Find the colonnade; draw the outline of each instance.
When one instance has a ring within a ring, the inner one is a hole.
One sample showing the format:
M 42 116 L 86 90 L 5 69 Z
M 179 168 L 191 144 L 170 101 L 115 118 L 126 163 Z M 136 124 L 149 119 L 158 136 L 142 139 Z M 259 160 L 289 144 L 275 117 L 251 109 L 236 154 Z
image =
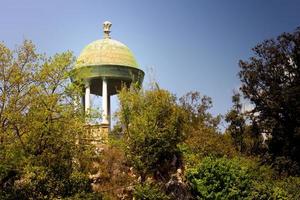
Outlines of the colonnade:
M 105 125 L 109 125 L 111 120 L 110 119 L 110 97 L 108 93 L 108 81 L 106 78 L 102 78 L 102 120 L 101 124 Z M 91 108 L 91 93 L 90 84 L 90 80 L 86 80 L 85 85 L 85 94 L 83 100 L 85 102 L 83 102 L 85 113 L 88 113 Z

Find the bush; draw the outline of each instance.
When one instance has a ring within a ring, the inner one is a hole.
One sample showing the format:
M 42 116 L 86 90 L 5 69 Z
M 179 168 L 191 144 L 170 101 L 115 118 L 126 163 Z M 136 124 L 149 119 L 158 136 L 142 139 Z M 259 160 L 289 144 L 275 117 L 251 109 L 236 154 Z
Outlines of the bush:
M 143 183 L 145 184 L 142 184 L 135 186 L 133 195 L 136 200 L 167 200 L 170 198 L 156 185 L 147 183 Z
M 187 174 L 187 178 L 191 187 L 193 195 L 199 199 L 237 199 L 246 198 L 250 192 L 251 184 L 251 178 L 248 174 L 248 170 L 240 166 L 239 161 L 235 159 L 231 160 L 225 158 L 221 158 L 217 159 L 210 157 L 205 157 L 200 166 L 196 168 L 189 170 Z
M 292 200 L 299 199 L 300 195 L 299 189 L 300 183 L 300 179 L 297 177 L 280 177 L 280 179 L 276 179 L 276 173 L 270 166 L 262 165 L 254 159 L 247 158 L 235 158 L 233 159 L 221 158 L 205 157 L 198 167 L 187 170 L 187 179 L 191 187 L 191 191 L 194 196 L 199 199 L 250 199 L 248 200 L 256 199 L 265 200 L 274 199 L 281 200 L 290 199 Z
M 90 193 L 80 192 L 82 193 L 78 193 L 71 197 L 65 198 L 60 199 L 63 200 L 101 200 L 105 198 L 101 195 L 103 194 L 97 193 Z
M 178 145 L 184 138 L 183 132 L 184 116 L 182 109 L 176 104 L 176 97 L 165 90 L 160 89 L 142 90 L 133 87 L 130 89 L 123 88 L 118 95 L 120 102 L 120 109 L 118 113 L 118 116 L 124 132 L 125 150 L 127 158 L 143 181 L 145 180 L 147 176 L 154 177 L 156 179 L 168 179 L 168 176 L 179 167 L 180 167 L 181 155 Z
M 201 160 L 205 157 L 209 156 L 216 157 L 227 157 L 231 158 L 237 155 L 237 151 L 233 148 L 235 147 L 231 144 L 230 138 L 226 134 L 222 135 L 206 127 L 200 126 L 199 127 L 190 129 L 188 135 L 187 139 L 180 145 L 180 149 L 183 153 L 184 162 L 187 167 L 194 167 L 200 164 Z
M 253 184 L 253 188 L 247 199 L 254 199 L 267 200 L 272 199 L 281 200 L 294 199 L 292 198 L 288 198 L 287 192 L 282 188 L 276 185 L 274 181 L 268 182 L 269 181 L 262 182 L 258 182 L 254 181 Z
M 286 178 L 282 183 L 282 186 L 287 192 L 290 199 L 300 199 L 300 177 L 290 177 Z

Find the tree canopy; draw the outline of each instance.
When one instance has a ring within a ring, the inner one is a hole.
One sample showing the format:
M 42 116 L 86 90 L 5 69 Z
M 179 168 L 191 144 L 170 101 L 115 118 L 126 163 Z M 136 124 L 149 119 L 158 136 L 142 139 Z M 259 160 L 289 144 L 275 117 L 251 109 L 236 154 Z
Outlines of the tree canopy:
M 257 122 L 261 132 L 269 136 L 268 142 L 269 152 L 272 156 L 273 160 L 284 158 L 288 161 L 295 162 L 300 164 L 300 102 L 300 49 L 300 28 L 298 28 L 292 33 L 284 33 L 276 38 L 267 40 L 253 48 L 254 55 L 247 61 L 240 61 L 239 65 L 241 70 L 239 74 L 242 84 L 241 89 L 244 95 L 254 106 L 252 113 Z
M 74 58 L 71 52 L 65 52 L 60 54 L 56 54 L 52 57 L 37 53 L 32 42 L 25 40 L 23 44 L 15 50 L 11 50 L 2 43 L 0 43 L 0 136 L 0 199 L 48 199 L 56 197 L 65 197 L 72 196 L 79 192 L 90 192 L 90 184 L 87 174 L 83 173 L 83 166 L 74 160 L 84 160 L 85 150 L 76 144 L 77 136 L 83 133 L 83 127 L 84 123 L 81 109 L 75 107 L 74 102 L 79 91 L 70 85 L 69 74 L 73 64 Z
M 176 98 L 166 90 L 156 89 L 146 91 L 135 87 L 128 89 L 124 88 L 119 94 L 120 104 L 119 119 L 124 128 L 124 138 L 126 146 L 127 154 L 133 165 L 143 179 L 148 175 L 154 176 L 158 179 L 163 179 L 169 176 L 169 172 L 177 169 L 180 162 L 181 157 L 179 149 L 177 145 L 183 140 L 184 136 L 183 132 L 184 118 L 183 111 L 176 103 Z

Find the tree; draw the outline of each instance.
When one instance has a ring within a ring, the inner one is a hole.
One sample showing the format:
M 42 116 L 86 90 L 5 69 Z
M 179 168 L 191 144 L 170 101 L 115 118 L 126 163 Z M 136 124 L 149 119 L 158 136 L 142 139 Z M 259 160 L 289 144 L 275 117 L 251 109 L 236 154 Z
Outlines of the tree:
M 190 127 L 196 127 L 200 125 L 204 125 L 213 129 L 217 132 L 219 123 L 220 123 L 221 117 L 220 115 L 213 117 L 211 113 L 207 112 L 212 108 L 212 99 L 209 97 L 205 95 L 201 96 L 200 92 L 194 91 L 193 92 L 189 92 L 180 98 L 179 101 L 180 106 L 183 108 L 186 114 L 188 119 L 187 123 L 188 123 Z
M 167 91 L 158 88 L 147 90 L 139 89 L 135 87 L 131 87 L 130 89 L 123 88 L 119 93 L 120 107 L 118 114 L 120 122 L 123 128 L 126 153 L 128 159 L 140 177 L 144 181 L 146 177 L 153 177 L 157 180 L 167 180 L 171 172 L 174 172 L 180 165 L 181 156 L 179 151 L 178 144 L 183 141 L 184 136 L 183 134 L 184 116 L 182 111 L 176 103 L 176 98 Z
M 196 165 L 203 158 L 206 156 L 214 156 L 219 157 L 228 156 L 232 157 L 236 152 L 231 143 L 231 140 L 225 135 L 220 134 L 218 127 L 221 117 L 220 115 L 213 117 L 209 110 L 212 106 L 212 101 L 210 97 L 205 96 L 201 96 L 199 92 L 189 92 L 179 99 L 180 105 L 184 111 L 187 119 L 188 119 L 184 127 L 186 136 L 184 142 L 181 146 L 182 150 L 184 153 L 185 163 L 188 167 Z
M 240 101 L 240 95 L 239 93 L 235 93 L 232 97 L 233 106 L 231 110 L 226 114 L 225 119 L 227 123 L 230 123 L 227 129 L 227 130 L 230 134 L 233 141 L 234 145 L 239 152 L 244 152 L 245 150 L 245 144 L 244 140 L 245 134 L 246 125 L 244 115 L 242 112 L 242 105 Z
M 71 52 L 67 52 L 48 57 L 44 55 L 36 53 L 35 46 L 29 41 L 25 40 L 23 44 L 15 50 L 11 50 L 2 43 L 0 43 L 0 161 L 0 199 L 49 199 L 57 197 L 66 197 L 71 196 L 79 192 L 91 192 L 89 179 L 86 173 L 84 173 L 85 168 L 78 161 L 84 161 L 86 156 L 90 155 L 82 146 L 74 144 L 79 136 L 84 133 L 83 126 L 84 122 L 81 110 L 74 105 L 75 96 L 79 94 L 79 90 L 74 86 L 71 85 L 69 79 L 70 71 L 74 62 L 74 58 Z
M 300 28 L 298 28 L 292 33 L 284 33 L 275 39 L 267 40 L 253 48 L 254 54 L 248 61 L 239 61 L 240 71 L 239 75 L 242 83 L 241 89 L 245 97 L 251 101 L 255 107 L 252 113 L 258 124 L 261 133 L 265 133 L 271 135 L 268 140 L 269 152 L 274 160 L 284 158 L 294 163 L 300 164 L 300 86 Z M 298 173 L 300 172 L 298 167 Z

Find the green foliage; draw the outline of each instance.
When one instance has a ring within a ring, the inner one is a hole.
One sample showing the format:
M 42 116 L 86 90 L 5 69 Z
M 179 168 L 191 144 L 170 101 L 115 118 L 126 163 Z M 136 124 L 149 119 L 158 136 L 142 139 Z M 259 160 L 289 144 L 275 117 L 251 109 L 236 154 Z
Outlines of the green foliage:
M 234 158 L 234 159 L 205 157 L 202 161 L 201 164 L 197 167 L 189 169 L 187 173 L 187 179 L 191 187 L 192 193 L 196 198 L 201 199 L 263 199 L 276 199 L 280 200 L 291 199 L 298 199 L 300 194 L 299 189 L 299 178 L 295 177 L 282 177 L 276 178 L 276 172 L 269 166 L 260 164 L 256 159 L 244 158 Z
M 181 97 L 179 100 L 180 105 L 183 109 L 184 110 L 188 120 L 187 121 L 188 127 L 198 128 L 200 126 L 204 126 L 213 130 L 216 132 L 218 131 L 218 126 L 222 117 L 219 114 L 217 117 L 213 117 L 211 113 L 207 111 L 211 108 L 212 108 L 212 100 L 210 97 L 206 96 L 201 96 L 199 92 L 188 92 L 188 93 Z
M 75 194 L 82 192 L 91 192 L 90 185 L 90 181 L 87 175 L 80 172 L 75 171 L 70 174 L 65 174 L 63 177 L 60 171 L 55 175 L 54 172 L 46 167 L 36 166 L 27 166 L 23 171 L 22 178 L 14 182 L 15 198 L 22 199 L 52 199 L 58 197 L 63 197 L 72 196 Z M 59 175 L 62 177 L 57 177 Z
M 278 185 L 285 189 L 285 190 L 288 195 L 289 199 L 300 199 L 300 189 L 299 191 L 300 185 L 300 177 L 295 177 L 289 176 L 291 177 L 287 177 L 282 180 L 278 181 Z
M 170 199 L 163 191 L 163 190 L 156 185 L 155 184 L 143 183 L 145 184 L 140 184 L 136 186 L 135 185 L 133 196 L 136 200 L 166 200 Z
M 144 90 L 136 87 L 124 88 L 119 92 L 120 108 L 118 113 L 119 121 L 114 132 L 117 139 L 110 140 L 110 144 L 103 146 L 103 150 L 97 157 L 92 146 L 78 142 L 81 137 L 85 137 L 84 118 L 78 97 L 82 95 L 81 84 L 69 84 L 74 58 L 70 51 L 49 57 L 36 53 L 34 45 L 29 41 L 24 41 L 23 45 L 12 51 L 0 42 L 0 199 L 96 199 L 133 197 L 137 199 L 171 199 L 166 194 L 168 184 L 172 173 L 179 168 L 186 169 L 187 181 L 195 198 L 202 199 L 300 199 L 300 179 L 286 174 L 297 174 L 299 170 L 299 85 L 299 28 L 294 34 L 282 34 L 277 40 L 269 40 L 254 48 L 255 56 L 248 62 L 240 62 L 241 70 L 242 90 L 244 94 L 256 107 L 248 119 L 251 123 L 246 125 L 246 117 L 241 111 L 240 95 L 234 95 L 233 100 L 234 105 L 231 111 L 227 114 L 226 119 L 230 124 L 225 134 L 221 134 L 218 128 L 221 116 L 213 117 L 209 111 L 212 106 L 212 99 L 197 92 L 190 92 L 177 101 L 176 97 L 168 92 L 157 87 L 149 90 Z M 269 152 L 271 156 L 271 165 L 262 164 L 256 157 L 233 158 L 238 155 L 237 151 L 246 152 L 243 156 L 261 154 L 260 137 L 261 132 L 271 133 L 273 137 L 269 141 Z M 178 183 L 186 186 L 185 179 L 179 176 Z M 93 190 L 100 193 L 92 192 L 90 176 L 93 178 Z
M 240 95 L 239 93 L 235 93 L 232 98 L 233 105 L 232 109 L 228 112 L 225 118 L 226 122 L 230 123 L 227 129 L 227 130 L 230 134 L 232 138 L 233 142 L 235 146 L 238 151 L 243 152 L 245 151 L 245 141 L 244 143 L 245 131 L 246 127 L 244 114 L 242 112 L 242 105 L 240 101 Z
M 186 136 L 184 143 L 181 144 L 180 147 L 184 155 L 184 160 L 187 167 L 191 167 L 195 166 L 201 162 L 201 159 L 207 156 L 223 157 L 224 156 L 232 157 L 237 154 L 231 143 L 230 138 L 226 135 L 220 134 L 218 128 L 220 121 L 221 116 L 213 117 L 209 111 L 212 106 L 212 99 L 206 96 L 201 96 L 199 92 L 190 92 L 180 98 L 180 105 L 184 111 L 187 119 L 188 119 L 184 127 Z
M 226 130 L 226 134 L 230 135 L 232 143 L 237 151 L 246 155 L 256 155 L 261 154 L 265 151 L 266 147 L 263 142 L 263 138 L 260 132 L 260 129 L 257 123 L 256 117 L 251 114 L 251 111 L 242 111 L 241 94 L 234 91 L 234 95 L 232 97 L 232 101 L 233 105 L 231 109 L 225 116 L 225 121 L 229 124 Z
M 29 41 L 24 41 L 23 45 L 13 51 L 7 48 L 4 44 L 0 42 L 0 148 L 0 181 L 1 199 L 47 199 L 72 196 L 78 192 L 90 192 L 90 182 L 83 164 L 91 155 L 88 147 L 76 144 L 79 135 L 84 134 L 84 119 L 80 107 L 73 105 L 80 93 L 80 89 L 70 83 L 69 74 L 75 59 L 71 52 L 60 53 L 48 58 L 44 55 L 36 54 L 34 45 Z
M 245 159 L 245 158 L 241 161 L 244 161 L 240 164 L 247 169 L 252 181 L 251 185 L 251 191 L 248 195 L 247 199 L 295 199 L 293 194 L 289 195 L 289 193 L 286 186 L 285 188 L 282 183 L 286 181 L 287 180 L 283 177 L 277 177 L 276 175 L 277 173 L 271 166 L 267 165 L 263 165 L 258 161 L 260 160 L 254 158 L 250 159 L 250 158 Z
M 147 175 L 154 176 L 159 179 L 169 175 L 170 170 L 176 169 L 181 156 L 179 151 L 178 144 L 183 141 L 184 136 L 183 134 L 184 116 L 182 110 L 177 106 L 175 97 L 165 90 L 155 89 L 145 91 L 133 87 L 129 89 L 124 88 L 119 92 L 120 110 L 118 114 L 121 123 L 124 129 L 124 139 L 126 146 L 126 154 L 129 160 L 143 180 Z
M 74 196 L 65 198 L 60 198 L 58 199 L 65 200 L 101 200 L 105 199 L 102 194 L 96 193 L 88 193 L 83 192 L 79 193 L 76 193 Z
M 250 192 L 251 188 L 251 178 L 248 174 L 247 169 L 243 168 L 236 159 L 230 160 L 225 158 L 221 158 L 217 159 L 210 157 L 206 157 L 198 168 L 192 169 L 187 173 L 187 178 L 191 186 L 193 195 L 194 194 L 197 199 L 239 199 L 246 198 Z
M 260 133 L 266 133 L 272 135 L 268 143 L 268 150 L 272 157 L 272 161 L 278 157 L 284 157 L 288 160 L 296 162 L 300 165 L 300 117 L 299 113 L 300 109 L 300 72 L 299 68 L 300 64 L 300 28 L 298 28 L 292 33 L 284 33 L 275 39 L 267 40 L 253 48 L 254 56 L 247 61 L 240 61 L 240 71 L 239 75 L 242 83 L 241 89 L 245 97 L 251 101 L 254 105 L 253 116 L 256 120 Z M 298 168 L 297 173 L 300 173 L 300 168 Z
M 253 185 L 253 189 L 251 193 L 248 198 L 249 199 L 257 199 L 266 200 L 273 199 L 280 200 L 295 199 L 293 198 L 289 198 L 287 193 L 283 188 L 279 187 L 278 187 L 271 182 L 272 183 L 262 182 L 254 182 Z
M 181 151 L 183 152 L 185 164 L 188 168 L 198 165 L 204 157 L 208 156 L 219 157 L 234 157 L 237 153 L 234 147 L 231 142 L 229 135 L 222 135 L 210 130 L 206 128 L 199 128 L 197 129 L 191 129 L 186 140 L 180 146 Z

